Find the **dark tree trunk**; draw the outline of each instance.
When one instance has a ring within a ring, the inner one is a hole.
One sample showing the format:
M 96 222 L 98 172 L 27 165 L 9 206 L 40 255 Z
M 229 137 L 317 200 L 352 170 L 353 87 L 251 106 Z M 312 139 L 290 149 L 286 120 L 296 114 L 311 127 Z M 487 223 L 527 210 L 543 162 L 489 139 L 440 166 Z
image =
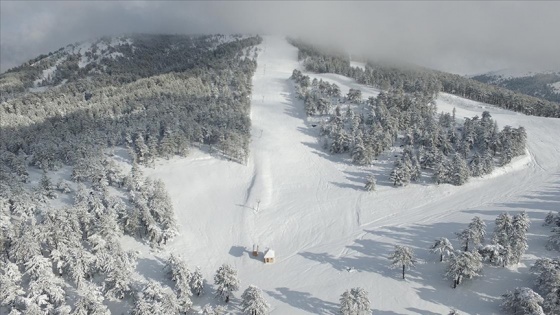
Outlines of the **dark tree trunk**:
M 440 256 L 440 262 L 444 261 L 443 260 L 443 252 Z
M 402 270 L 402 274 L 404 280 L 405 278 L 405 265 L 403 265 Z

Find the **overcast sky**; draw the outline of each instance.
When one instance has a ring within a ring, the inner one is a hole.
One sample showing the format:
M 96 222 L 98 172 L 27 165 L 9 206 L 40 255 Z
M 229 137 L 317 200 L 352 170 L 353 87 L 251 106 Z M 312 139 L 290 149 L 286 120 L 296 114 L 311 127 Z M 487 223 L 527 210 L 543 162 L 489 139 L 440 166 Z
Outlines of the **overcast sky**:
M 407 2 L 403 1 L 383 2 L 320 1 L 300 2 L 255 2 L 213 1 L 199 2 L 73 1 L 2 1 L 0 5 L 0 69 L 4 71 L 42 53 L 48 53 L 68 44 L 105 35 L 115 35 L 134 32 L 191 34 L 196 33 L 244 33 L 277 34 L 307 37 L 373 56 L 395 56 L 419 64 L 461 74 L 471 74 L 506 68 L 560 70 L 560 2 L 538 2 L 534 1 L 494 2 L 478 1 L 456 2 Z

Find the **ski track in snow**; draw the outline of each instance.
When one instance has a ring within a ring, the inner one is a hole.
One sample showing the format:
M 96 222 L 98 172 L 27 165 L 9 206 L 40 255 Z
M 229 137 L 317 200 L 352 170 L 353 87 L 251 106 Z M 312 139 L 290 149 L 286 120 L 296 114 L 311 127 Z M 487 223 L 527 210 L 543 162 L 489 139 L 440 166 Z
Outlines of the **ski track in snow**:
M 338 298 L 347 289 L 360 286 L 368 290 L 374 314 L 443 314 L 456 307 L 464 314 L 499 314 L 499 296 L 518 285 L 532 286 L 528 268 L 536 256 L 554 255 L 543 249 L 548 230 L 539 227 L 548 210 L 558 210 L 558 178 L 560 149 L 555 132 L 560 130 L 560 120 L 527 116 L 442 93 L 437 101 L 438 111 L 451 111 L 455 106 L 458 118 L 475 116 L 488 109 L 500 125 L 524 126 L 528 134 L 528 155 L 519 157 L 511 164 L 483 178 L 472 179 L 462 187 L 416 183 L 398 189 L 378 182 L 377 191 L 369 193 L 362 190 L 371 169 L 350 165 L 345 158 L 326 154 L 317 141 L 317 130 L 309 125 L 301 101 L 294 98 L 293 86 L 289 78 L 293 69 L 302 67 L 297 60 L 297 50 L 280 37 L 264 37 L 254 78 L 251 104 L 252 140 L 247 165 L 211 158 L 205 153 L 197 151 L 187 158 L 158 161 L 156 168 L 144 170 L 151 177 L 163 179 L 172 198 L 182 233 L 164 251 L 181 254 L 192 268 L 200 266 L 209 284 L 218 266 L 226 261 L 238 269 L 242 292 L 250 284 L 258 285 L 266 294 L 274 314 L 334 314 L 338 312 Z M 495 216 L 506 209 L 512 213 L 525 209 L 534 221 L 530 232 L 533 236 L 524 264 L 515 269 L 485 266 L 485 276 L 467 281 L 459 289 L 451 290 L 449 281 L 443 278 L 444 266 L 426 250 L 436 237 L 447 237 L 457 246 L 453 233 L 462 229 L 476 214 L 487 222 L 490 236 Z M 389 270 L 387 257 L 395 244 L 410 245 L 423 263 L 409 272 L 406 281 L 399 280 L 399 271 Z M 332 74 L 312 74 L 311 76 L 338 83 L 343 93 L 356 86 L 364 91 L 364 97 L 377 95 L 379 90 L 359 85 L 351 79 Z M 262 251 L 268 246 L 276 251 L 277 262 L 268 266 L 262 263 Z M 374 169 L 381 170 L 393 154 L 388 154 L 375 163 Z M 258 244 L 261 254 L 257 260 L 249 254 L 253 244 Z M 212 290 L 208 287 L 206 300 L 211 302 Z M 194 298 L 195 304 L 206 304 Z

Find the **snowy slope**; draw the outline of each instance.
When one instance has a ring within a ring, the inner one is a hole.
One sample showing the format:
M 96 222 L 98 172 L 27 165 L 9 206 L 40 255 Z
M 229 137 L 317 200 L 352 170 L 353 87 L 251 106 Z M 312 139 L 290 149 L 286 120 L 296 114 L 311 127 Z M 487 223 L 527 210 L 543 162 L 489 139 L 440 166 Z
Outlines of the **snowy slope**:
M 182 233 L 155 257 L 163 257 L 172 252 L 181 254 L 191 267 L 199 265 L 210 284 L 216 268 L 226 261 L 238 269 L 242 290 L 252 283 L 265 291 L 274 314 L 337 314 L 339 296 L 348 288 L 360 286 L 368 290 L 374 314 L 445 314 L 453 307 L 466 314 L 499 314 L 499 295 L 519 285 L 531 286 L 528 268 L 536 256 L 549 256 L 554 254 L 543 250 L 548 231 L 539 226 L 548 210 L 559 210 L 558 182 L 560 146 L 556 140 L 556 131 L 560 130 L 560 120 L 527 116 L 444 94 L 437 100 L 439 110 L 450 111 L 456 106 L 458 117 L 480 115 L 483 110 L 489 110 L 500 125 L 525 126 L 529 139 L 529 155 L 517 159 L 513 164 L 482 179 L 474 179 L 464 186 L 415 184 L 396 190 L 384 178 L 392 166 L 392 153 L 377 160 L 372 171 L 378 176 L 378 190 L 372 193 L 362 191 L 366 176 L 372 169 L 350 165 L 343 157 L 327 155 L 317 142 L 317 130 L 307 122 L 301 101 L 294 98 L 290 76 L 293 69 L 298 68 L 297 50 L 280 37 L 265 37 L 257 60 L 258 68 L 253 79 L 251 152 L 247 166 L 219 159 L 201 151 L 193 152 L 188 158 L 157 162 L 156 169 L 145 169 L 146 175 L 163 179 L 172 198 Z M 482 216 L 492 230 L 491 222 L 502 210 L 513 212 L 526 210 L 534 222 L 530 232 L 530 247 L 522 265 L 511 269 L 485 267 L 485 276 L 465 283 L 454 291 L 450 287 L 451 282 L 443 278 L 444 267 L 426 249 L 436 237 L 453 238 L 453 233 L 464 228 L 474 215 Z M 399 272 L 388 268 L 388 256 L 394 244 L 410 245 L 424 262 L 411 271 L 407 281 L 399 280 Z M 276 251 L 276 264 L 267 265 L 249 255 L 253 244 L 258 244 L 261 251 L 268 247 Z M 358 86 L 353 80 L 335 74 L 314 75 L 339 84 L 343 93 Z M 145 252 L 147 268 L 157 270 L 162 262 Z M 377 90 L 362 86 L 364 97 L 377 95 Z M 195 305 L 216 300 L 207 297 L 201 301 L 194 297 Z M 208 288 L 208 296 L 214 291 Z

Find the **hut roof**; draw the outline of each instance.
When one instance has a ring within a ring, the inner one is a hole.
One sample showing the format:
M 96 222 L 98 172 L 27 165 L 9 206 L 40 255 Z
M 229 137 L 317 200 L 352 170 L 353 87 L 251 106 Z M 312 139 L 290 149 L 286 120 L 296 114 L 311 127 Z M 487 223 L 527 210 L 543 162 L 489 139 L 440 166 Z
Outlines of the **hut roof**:
M 264 258 L 274 258 L 275 256 L 275 251 L 273 250 L 269 250 L 271 249 L 267 250 L 264 256 Z

